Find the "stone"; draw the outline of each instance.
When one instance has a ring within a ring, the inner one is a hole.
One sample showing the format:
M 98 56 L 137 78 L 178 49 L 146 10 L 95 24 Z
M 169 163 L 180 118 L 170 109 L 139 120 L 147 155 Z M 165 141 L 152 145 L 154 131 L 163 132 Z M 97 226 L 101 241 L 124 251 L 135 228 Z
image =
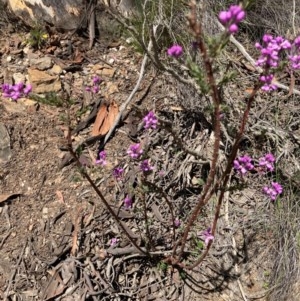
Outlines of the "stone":
M 35 69 L 29 68 L 28 70 L 28 74 L 29 80 L 32 85 L 32 89 L 33 93 L 37 93 L 38 94 L 40 93 L 57 92 L 61 90 L 61 83 L 58 76 L 54 76 L 50 75 L 46 72 Z
M 6 98 L 4 98 L 1 102 L 3 106 L 5 111 L 11 113 L 16 114 L 20 114 L 25 112 L 25 107 L 20 104 L 20 103 L 12 101 Z
M 20 83 L 25 83 L 25 75 L 23 73 L 17 72 L 19 73 L 14 73 L 13 75 L 13 79 L 15 84 Z
M 85 13 L 85 9 L 86 1 L 84 0 L 28 0 L 24 1 L 16 0 L 5 0 L 13 13 L 19 18 L 23 20 L 24 22 L 30 26 L 34 26 L 38 23 L 40 24 L 44 22 L 52 24 L 57 28 L 68 30 L 72 30 L 77 29 Z
M 49 71 L 49 73 L 56 75 L 60 75 L 63 71 L 63 69 L 58 65 L 54 65 Z
M 50 57 L 44 57 L 36 59 L 34 58 L 30 59 L 30 65 L 37 69 L 42 71 L 45 70 L 50 69 L 53 65 L 53 63 Z
M 107 91 L 108 95 L 110 95 L 114 93 L 119 92 L 118 86 L 116 84 L 109 82 L 107 84 Z
M 114 68 L 104 68 L 100 70 L 97 70 L 95 73 L 100 76 L 107 77 L 113 78 L 112 77 L 114 76 L 116 69 Z

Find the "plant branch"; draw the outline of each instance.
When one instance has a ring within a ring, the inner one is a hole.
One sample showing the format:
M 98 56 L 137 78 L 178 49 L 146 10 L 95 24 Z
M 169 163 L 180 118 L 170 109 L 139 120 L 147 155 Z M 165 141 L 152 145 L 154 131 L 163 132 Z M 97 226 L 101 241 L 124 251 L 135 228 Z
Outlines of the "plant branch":
M 73 149 L 72 145 L 71 136 L 71 131 L 69 128 L 68 135 L 68 149 L 81 173 L 86 179 L 97 194 L 106 208 L 110 213 L 122 231 L 128 238 L 137 250 L 141 253 L 148 256 L 148 252 L 143 250 L 143 249 L 138 246 L 135 240 L 128 232 L 117 215 L 107 201 L 99 189 L 94 182 L 83 168 L 81 164 L 77 155 Z
M 207 196 L 203 201 L 203 206 L 207 204 L 213 194 L 217 192 L 220 186 L 220 195 L 219 195 L 214 218 L 211 232 L 213 236 L 215 236 L 217 224 L 219 218 L 221 207 L 226 189 L 230 176 L 233 164 L 234 159 L 236 158 L 239 147 L 240 142 L 243 136 L 250 111 L 253 102 L 256 94 L 261 87 L 262 83 L 258 82 L 252 92 L 248 99 L 246 108 L 243 115 L 241 122 L 240 128 L 238 133 L 227 163 L 225 170 L 220 180 L 215 184 L 213 188 Z M 212 244 L 211 240 L 205 251 L 198 260 L 195 261 L 194 264 L 186 266 L 187 269 L 193 269 L 201 263 L 205 258 L 209 252 Z
M 196 10 L 196 5 L 193 0 L 190 5 L 191 9 L 191 13 L 188 17 L 189 25 L 193 32 L 202 55 L 203 60 L 208 83 L 210 90 L 214 106 L 214 132 L 215 138 L 213 148 L 213 152 L 211 164 L 210 169 L 207 180 L 197 204 L 190 217 L 182 238 L 180 241 L 181 246 L 180 251 L 178 257 L 178 261 L 180 261 L 182 257 L 188 236 L 191 229 L 198 216 L 201 209 L 204 205 L 204 201 L 213 183 L 216 172 L 216 167 L 218 159 L 220 142 L 221 133 L 220 118 L 220 108 L 221 100 L 220 96 L 214 76 L 212 62 L 209 56 L 206 45 L 204 41 L 201 23 L 197 21 Z M 174 255 L 176 252 L 177 244 L 174 248 Z

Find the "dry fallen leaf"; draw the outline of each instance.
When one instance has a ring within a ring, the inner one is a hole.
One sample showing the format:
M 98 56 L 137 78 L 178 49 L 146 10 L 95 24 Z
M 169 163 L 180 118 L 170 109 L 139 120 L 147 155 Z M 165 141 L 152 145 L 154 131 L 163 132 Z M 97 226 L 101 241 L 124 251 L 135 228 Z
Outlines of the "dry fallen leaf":
M 114 101 L 109 104 L 105 103 L 101 105 L 96 118 L 92 131 L 92 136 L 104 135 L 109 131 L 113 124 L 119 112 L 118 106 Z

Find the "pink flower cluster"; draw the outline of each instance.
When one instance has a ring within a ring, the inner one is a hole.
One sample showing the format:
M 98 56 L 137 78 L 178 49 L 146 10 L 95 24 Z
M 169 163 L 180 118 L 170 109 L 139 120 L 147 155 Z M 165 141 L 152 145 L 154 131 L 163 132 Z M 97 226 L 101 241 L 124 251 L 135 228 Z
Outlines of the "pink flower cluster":
M 279 59 L 279 55 L 281 51 L 287 49 L 291 49 L 291 45 L 289 41 L 288 41 L 282 37 L 275 37 L 275 39 L 272 35 L 266 34 L 263 37 L 263 44 L 261 45 L 260 43 L 256 43 L 255 46 L 259 51 L 260 49 L 261 54 L 259 58 L 256 63 L 257 66 L 260 66 L 267 69 L 273 67 L 277 67 L 278 65 Z
M 254 165 L 252 164 L 253 160 L 250 156 L 246 155 L 245 156 L 241 156 L 234 160 L 234 169 L 243 176 L 249 171 L 254 169 Z M 258 159 L 258 166 L 256 170 L 260 172 L 273 172 L 275 168 L 274 165 L 276 160 L 273 154 L 269 153 Z M 263 193 L 267 195 L 274 201 L 277 197 L 278 195 L 282 193 L 283 189 L 281 185 L 280 184 L 276 182 L 272 182 L 271 187 L 265 186 L 263 189 Z
M 124 206 L 126 209 L 130 209 L 132 206 L 133 201 L 132 198 L 127 195 L 125 199 L 123 200 Z
M 204 231 L 201 233 L 196 234 L 203 240 L 204 240 L 205 245 L 207 246 L 209 243 L 209 242 L 214 240 L 214 236 L 212 234 L 210 226 L 209 228 L 208 228 Z
M 241 156 L 234 160 L 234 169 L 241 174 L 244 175 L 249 171 L 253 169 L 254 167 L 253 163 L 252 165 L 252 158 L 246 155 L 245 156 Z
M 294 70 L 299 70 L 300 68 L 300 36 L 298 36 L 294 41 L 292 45 L 291 46 L 291 50 L 289 55 L 289 59 L 291 64 L 291 68 Z
M 124 171 L 124 169 L 120 167 L 116 167 L 115 169 L 114 167 L 113 174 L 114 178 L 119 181 L 120 179 L 121 181 Z
M 95 163 L 98 164 L 102 165 L 103 166 L 107 164 L 106 158 L 107 156 L 105 151 L 103 150 L 104 151 L 100 151 L 99 154 L 99 159 L 97 159 Z
M 140 169 L 144 172 L 148 172 L 154 169 L 153 165 L 152 167 L 149 161 L 149 159 L 145 159 L 147 160 L 143 160 L 140 165 Z
M 180 57 L 183 53 L 183 48 L 179 45 L 175 45 L 171 46 L 169 49 L 168 47 L 167 53 L 168 55 L 176 58 Z
M 271 187 L 266 186 L 263 188 L 263 192 L 270 197 L 272 201 L 275 201 L 278 195 L 281 194 L 282 194 L 283 190 L 282 186 L 278 183 L 276 182 L 272 182 L 271 185 Z
M 141 148 L 140 143 L 136 143 L 138 144 L 134 144 L 130 146 L 127 152 L 128 155 L 133 159 L 138 159 L 141 155 L 143 152 L 143 150 Z
M 262 40 L 262 44 L 256 42 L 255 47 L 260 51 L 260 55 L 255 65 L 262 67 L 266 73 L 259 78 L 265 84 L 262 86 L 262 90 L 267 91 L 271 91 L 277 89 L 276 85 L 272 83 L 274 76 L 272 73 L 272 69 L 277 68 L 279 64 L 280 58 L 280 53 L 284 51 L 288 51 L 288 56 L 290 63 L 291 69 L 296 70 L 300 69 L 300 35 L 291 43 L 286 39 L 280 36 L 274 37 L 269 34 L 265 34 Z
M 275 157 L 274 158 L 273 154 L 269 153 L 259 159 L 259 165 L 263 170 L 268 171 L 274 171 L 274 167 Z
M 32 90 L 32 86 L 29 84 L 25 86 L 23 82 L 13 85 L 7 84 L 3 84 L 1 88 L 2 88 L 2 93 L 3 97 L 8 98 L 10 98 L 16 101 L 20 98 L 22 97 L 26 97 Z
M 143 118 L 144 124 L 145 122 L 144 128 L 146 129 L 150 129 L 150 128 L 154 129 L 158 128 L 157 127 L 158 120 L 153 111 L 151 111 Z
M 221 11 L 219 14 L 219 18 L 220 22 L 224 25 L 226 29 L 229 34 L 234 34 L 238 32 L 238 24 L 245 18 L 246 14 L 242 7 L 238 5 L 231 5 L 227 11 Z
M 92 82 L 92 86 L 86 86 L 85 90 L 89 92 L 91 92 L 95 94 L 97 94 L 99 91 L 99 87 L 102 81 L 102 79 L 98 76 L 97 75 L 93 77 Z

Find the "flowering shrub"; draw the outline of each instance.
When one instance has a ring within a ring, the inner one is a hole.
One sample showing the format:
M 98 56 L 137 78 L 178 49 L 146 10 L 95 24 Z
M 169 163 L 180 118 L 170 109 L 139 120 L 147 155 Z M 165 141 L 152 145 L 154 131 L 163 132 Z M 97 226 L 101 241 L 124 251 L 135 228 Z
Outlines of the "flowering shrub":
M 247 155 L 238 156 L 241 142 L 244 135 L 249 113 L 255 100 L 256 93 L 261 89 L 269 93 L 277 88 L 274 82 L 275 73 L 281 64 L 282 51 L 289 51 L 288 59 L 290 67 L 296 69 L 300 67 L 299 51 L 300 47 L 300 37 L 291 42 L 282 37 L 264 36 L 261 44 L 256 42 L 256 47 L 260 53 L 256 65 L 263 69 L 250 96 L 244 99 L 246 104 L 240 122 L 237 126 L 238 130 L 230 147 L 225 168 L 221 172 L 220 177 L 216 172 L 218 167 L 222 133 L 221 123 L 225 121 L 224 106 L 226 100 L 221 97 L 220 88 L 229 78 L 214 75 L 217 71 L 214 58 L 228 41 L 229 36 L 238 32 L 240 24 L 246 16 L 245 8 L 241 5 L 231 5 L 228 10 L 220 12 L 219 17 L 220 22 L 225 26 L 225 33 L 211 43 L 205 38 L 200 25 L 197 20 L 195 10 L 191 9 L 191 14 L 188 19 L 195 41 L 193 45 L 195 55 L 199 55 L 202 62 L 201 68 L 197 65 L 196 60 L 189 58 L 183 47 L 177 44 L 170 46 L 167 50 L 167 55 L 174 59 L 178 59 L 184 53 L 187 58 L 187 72 L 183 75 L 193 77 L 203 93 L 207 94 L 211 100 L 213 110 L 212 123 L 214 139 L 208 174 L 199 187 L 199 194 L 191 211 L 186 218 L 179 215 L 180 210 L 174 210 L 174 201 L 164 190 L 165 186 L 157 181 L 163 182 L 169 175 L 168 171 L 161 159 L 153 160 L 150 154 L 153 148 L 160 143 L 159 147 L 163 148 L 164 146 L 159 137 L 154 143 L 152 138 L 157 134 L 163 136 L 166 132 L 173 138 L 168 158 L 174 155 L 174 148 L 178 153 L 191 154 L 196 160 L 202 156 L 187 147 L 185 138 L 181 138 L 172 127 L 172 123 L 160 118 L 152 109 L 142 119 L 144 131 L 139 143 L 135 143 L 129 146 L 124 159 L 126 163 L 118 165 L 112 171 L 112 175 L 115 180 L 116 186 L 120 187 L 116 198 L 126 210 L 131 210 L 138 214 L 142 213 L 146 230 L 140 232 L 141 236 L 146 235 L 144 242 L 148 249 L 143 251 L 120 224 L 121 228 L 127 235 L 132 244 L 143 254 L 151 250 L 151 232 L 149 228 L 152 222 L 148 220 L 148 214 L 150 209 L 149 202 L 153 200 L 153 195 L 159 195 L 159 200 L 166 203 L 169 209 L 171 222 L 167 224 L 172 227 L 173 235 L 172 255 L 163 259 L 168 263 L 181 268 L 192 269 L 202 262 L 216 238 L 216 230 L 225 191 L 231 191 L 230 179 L 233 169 L 237 175 L 236 180 L 241 179 L 245 184 L 247 175 L 253 176 L 257 174 L 262 182 L 260 191 L 274 202 L 283 192 L 283 187 L 270 179 L 275 171 L 275 156 L 269 152 L 257 160 Z M 199 219 L 204 208 L 211 200 L 214 194 L 217 198 L 212 226 L 197 233 L 197 237 L 204 241 L 206 248 L 205 253 L 192 263 L 186 263 L 185 249 L 189 244 L 190 235 Z M 105 151 L 101 151 L 95 163 L 102 165 L 108 164 Z M 93 87 L 98 87 L 101 81 L 99 78 L 93 78 Z M 170 74 L 179 79 L 181 75 L 172 70 Z M 263 184 L 263 179 L 269 177 L 270 186 Z M 118 223 L 118 218 L 112 209 L 111 213 Z M 180 65 L 183 59 L 173 61 Z M 101 200 L 106 199 L 99 193 Z M 169 71 L 169 68 L 161 68 L 165 71 Z M 126 178 L 124 174 L 125 167 L 127 174 Z M 175 160 L 181 159 L 178 155 Z M 157 65 L 164 64 L 160 61 Z M 127 180 L 130 176 L 131 182 Z

